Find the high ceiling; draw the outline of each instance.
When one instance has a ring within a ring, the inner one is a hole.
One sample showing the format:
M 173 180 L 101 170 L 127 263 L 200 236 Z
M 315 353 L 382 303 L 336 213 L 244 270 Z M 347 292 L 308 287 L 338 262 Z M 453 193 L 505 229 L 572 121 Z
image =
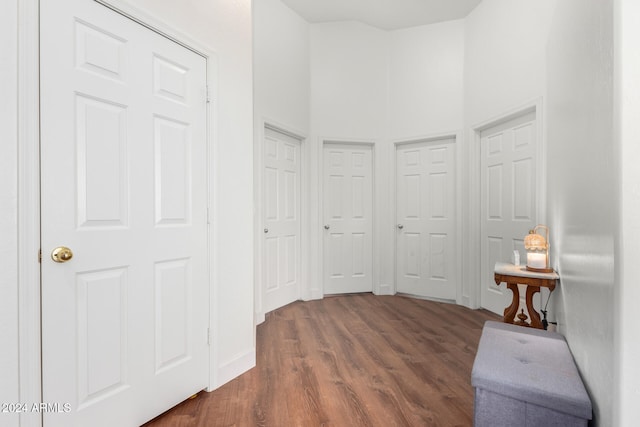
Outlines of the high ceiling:
M 481 0 L 281 0 L 289 7 L 309 22 L 315 23 L 352 20 L 359 21 L 378 28 L 388 30 L 398 29 L 463 18 L 479 4 Z

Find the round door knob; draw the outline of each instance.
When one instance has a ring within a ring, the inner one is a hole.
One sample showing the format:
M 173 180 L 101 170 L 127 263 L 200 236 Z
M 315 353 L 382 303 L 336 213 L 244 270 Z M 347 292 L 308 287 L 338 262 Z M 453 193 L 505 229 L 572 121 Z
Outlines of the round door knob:
M 398 224 L 397 227 L 398 229 L 402 229 L 405 227 L 401 224 Z
M 324 225 L 324 229 L 329 230 L 330 228 L 330 226 L 328 225 Z
M 264 231 L 265 234 L 269 232 L 269 229 L 267 228 L 265 228 Z
M 64 263 L 72 259 L 73 255 L 73 252 L 67 247 L 61 246 L 54 249 L 51 254 L 51 257 L 55 262 L 60 263 Z

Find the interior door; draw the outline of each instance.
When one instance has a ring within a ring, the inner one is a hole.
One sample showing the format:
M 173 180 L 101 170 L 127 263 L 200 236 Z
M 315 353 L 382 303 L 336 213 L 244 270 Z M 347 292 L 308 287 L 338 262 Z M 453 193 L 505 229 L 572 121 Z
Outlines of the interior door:
M 41 119 L 42 319 L 43 402 L 60 402 L 62 410 L 43 413 L 45 426 L 137 426 L 208 386 L 208 336 L 209 298 L 207 223 L 206 59 L 92 0 L 71 0 L 62 2 L 41 1 Z M 73 252 L 59 251 L 58 263 L 51 258 L 53 249 L 65 246 Z
M 372 146 L 325 143 L 323 159 L 324 175 L 324 244 L 323 248 L 324 260 L 324 294 L 332 294 L 368 292 L 373 291 L 372 267 L 373 245 L 373 203 Z
M 265 313 L 271 311 L 299 299 L 300 255 L 300 154 L 301 144 L 300 140 L 265 127 L 264 154 L 264 173 L 263 178 L 264 186 L 263 203 L 265 214 L 264 224 L 263 281 L 263 307 Z
M 481 210 L 482 214 L 481 229 L 481 306 L 500 315 L 511 302 L 512 294 L 505 284 L 497 286 L 493 280 L 495 262 L 511 262 L 514 249 L 519 251 L 522 265 L 526 263 L 523 240 L 529 230 L 535 226 L 536 204 L 536 149 L 537 141 L 535 112 L 531 112 L 485 130 L 481 134 Z M 524 295 L 522 291 L 521 306 L 524 307 Z
M 438 299 L 455 300 L 457 292 L 456 253 L 455 138 L 399 145 L 396 154 L 397 170 L 396 215 L 397 223 L 396 230 L 397 258 L 396 262 L 397 292 Z

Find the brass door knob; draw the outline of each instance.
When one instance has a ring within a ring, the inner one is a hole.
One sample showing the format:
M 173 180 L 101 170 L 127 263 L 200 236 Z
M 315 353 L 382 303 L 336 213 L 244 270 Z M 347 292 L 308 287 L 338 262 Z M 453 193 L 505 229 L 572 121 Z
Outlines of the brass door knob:
M 61 246 L 54 249 L 51 254 L 51 258 L 56 262 L 59 263 L 63 263 L 68 261 L 72 259 L 73 255 L 73 252 L 67 247 Z

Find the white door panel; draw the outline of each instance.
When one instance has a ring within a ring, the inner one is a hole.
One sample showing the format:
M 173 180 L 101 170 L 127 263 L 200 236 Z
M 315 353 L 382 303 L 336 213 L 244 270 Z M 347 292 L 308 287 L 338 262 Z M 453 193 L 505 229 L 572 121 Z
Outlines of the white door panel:
M 372 271 L 373 241 L 372 237 L 373 227 L 373 201 L 372 148 L 368 146 L 357 146 L 345 144 L 325 144 L 324 151 L 324 294 L 331 294 L 361 292 L 369 292 L 373 290 Z
M 300 215 L 300 169 L 301 165 L 300 158 L 301 144 L 300 140 L 265 127 L 264 156 L 264 204 L 265 208 L 263 258 L 263 311 L 268 312 L 299 299 L 300 255 L 301 248 L 300 243 L 301 228 Z
M 493 279 L 495 262 L 510 262 L 514 250 L 519 250 L 523 262 L 526 258 L 522 239 L 536 224 L 536 146 L 537 142 L 535 113 L 531 112 L 488 129 L 481 133 L 481 180 L 482 184 L 481 203 L 482 220 L 481 225 L 481 285 L 481 306 L 501 315 L 511 301 L 513 295 L 504 284 L 497 286 Z M 524 308 L 524 292 L 521 304 Z
M 455 229 L 456 225 L 455 188 L 455 140 L 450 138 L 441 140 L 399 145 L 396 152 L 397 172 L 396 218 L 397 222 L 397 292 L 432 298 L 455 300 L 457 286 Z
M 141 424 L 207 386 L 209 353 L 207 337 L 209 311 L 207 230 L 206 59 L 93 1 L 80 0 L 65 2 L 41 2 L 41 153 L 43 401 L 70 403 L 70 413 L 44 413 L 45 426 L 133 426 Z M 49 255 L 53 248 L 64 245 L 72 249 L 75 256 L 66 263 L 55 263 Z

